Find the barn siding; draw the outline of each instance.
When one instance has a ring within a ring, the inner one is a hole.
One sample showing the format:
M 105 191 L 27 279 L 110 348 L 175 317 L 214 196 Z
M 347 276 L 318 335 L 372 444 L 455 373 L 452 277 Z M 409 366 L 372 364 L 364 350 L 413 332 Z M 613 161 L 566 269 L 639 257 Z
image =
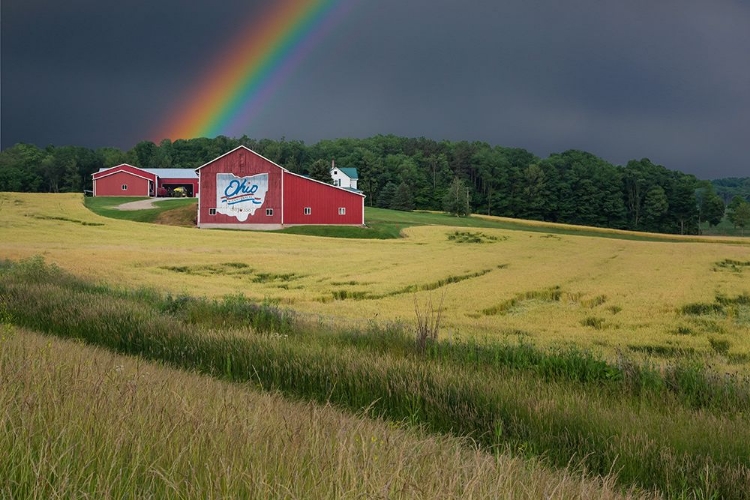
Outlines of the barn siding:
M 124 196 L 147 197 L 150 195 L 149 190 L 149 180 L 124 170 L 93 180 L 96 184 L 95 191 L 96 196 Z M 128 186 L 128 190 L 122 190 L 121 187 L 124 184 Z
M 150 196 L 149 187 L 149 179 L 152 183 L 151 186 L 155 192 L 156 186 L 157 176 L 151 173 L 127 164 L 121 164 L 93 174 L 94 196 L 131 196 L 146 197 Z M 123 184 L 127 184 L 128 188 L 125 192 L 120 188 Z
M 285 213 L 284 224 L 291 224 L 362 225 L 362 215 L 363 197 L 359 195 L 322 183 L 313 181 L 300 176 L 288 173 L 285 177 L 284 186 Z M 304 215 L 304 207 L 310 207 L 312 214 Z M 345 215 L 339 215 L 339 208 L 345 208 Z
M 221 214 L 209 215 L 209 209 L 217 208 L 218 204 L 216 189 L 216 174 L 221 173 L 232 173 L 236 176 L 243 177 L 265 173 L 269 173 L 269 183 L 264 204 L 257 209 L 254 215 L 250 215 L 243 224 L 281 224 L 282 219 L 281 200 L 281 168 L 249 150 L 242 148 L 229 153 L 200 168 L 199 173 L 200 194 L 199 201 L 199 220 L 201 225 L 210 224 L 236 224 L 240 222 L 234 217 Z M 273 209 L 273 216 L 267 216 L 265 211 L 269 208 Z

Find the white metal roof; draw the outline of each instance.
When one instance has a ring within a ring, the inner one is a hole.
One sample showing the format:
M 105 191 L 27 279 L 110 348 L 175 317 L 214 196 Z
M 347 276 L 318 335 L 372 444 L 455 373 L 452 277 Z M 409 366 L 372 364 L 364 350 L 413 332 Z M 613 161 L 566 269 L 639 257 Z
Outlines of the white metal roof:
M 190 178 L 197 179 L 198 177 L 194 169 L 174 168 L 158 168 L 154 169 L 142 169 L 158 176 L 163 179 L 176 178 Z

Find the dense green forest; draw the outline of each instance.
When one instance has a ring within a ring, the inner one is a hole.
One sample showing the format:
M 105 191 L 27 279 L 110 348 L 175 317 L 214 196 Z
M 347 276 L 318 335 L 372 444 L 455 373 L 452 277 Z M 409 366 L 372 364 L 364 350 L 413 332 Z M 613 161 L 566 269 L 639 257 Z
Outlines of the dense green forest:
M 300 141 L 218 137 L 171 141 L 165 140 L 158 144 L 144 140 L 128 151 L 111 148 L 90 149 L 73 146 L 39 148 L 29 144 L 19 144 L 0 152 L 0 191 L 43 192 L 80 192 L 91 189 L 91 174 L 102 168 L 127 163 L 143 168 L 195 168 L 240 145 L 244 145 L 294 172 L 308 174 L 317 160 L 336 161 L 337 166 L 358 168 L 359 187 L 367 196 L 367 205 L 390 208 L 442 210 L 447 193 L 456 191 L 456 179 L 467 187 L 470 210 L 475 213 L 593 226 L 694 235 L 702 222 L 718 225 L 724 215 L 725 205 L 730 204 L 733 215 L 739 207 L 739 218 L 732 217 L 734 225 L 750 225 L 744 218 L 745 205 L 750 198 L 750 179 L 722 179 L 710 182 L 652 163 L 649 159 L 631 160 L 624 166 L 613 165 L 590 153 L 573 149 L 542 159 L 524 149 L 488 145 L 483 142 L 458 142 L 380 135 L 371 138 L 324 140 L 310 146 Z
M 750 201 L 750 177 L 741 178 L 731 177 L 729 178 L 725 178 L 712 180 L 716 193 L 720 196 L 725 203 L 729 204 L 737 195 L 747 201 Z

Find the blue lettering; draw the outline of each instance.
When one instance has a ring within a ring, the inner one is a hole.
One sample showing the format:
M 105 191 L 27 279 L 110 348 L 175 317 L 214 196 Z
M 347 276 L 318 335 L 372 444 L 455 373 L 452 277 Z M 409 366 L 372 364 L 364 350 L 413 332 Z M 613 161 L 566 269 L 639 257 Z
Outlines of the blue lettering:
M 244 178 L 240 181 L 236 179 L 231 180 L 228 185 L 224 192 L 226 198 L 233 197 L 239 194 L 247 194 L 251 195 L 255 193 L 259 188 L 257 184 L 254 184 L 250 186 L 247 185 L 247 180 L 248 179 Z
M 225 190 L 224 195 L 227 197 L 231 197 L 235 195 L 239 192 L 240 188 L 240 184 L 238 180 L 231 180 Z

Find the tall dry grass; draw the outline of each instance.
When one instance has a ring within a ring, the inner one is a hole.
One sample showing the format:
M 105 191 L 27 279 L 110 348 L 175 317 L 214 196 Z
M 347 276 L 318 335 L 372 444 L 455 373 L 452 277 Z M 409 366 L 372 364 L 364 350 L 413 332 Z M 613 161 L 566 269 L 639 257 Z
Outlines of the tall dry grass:
M 328 498 L 634 498 L 634 492 L 621 494 L 611 478 L 593 479 L 574 469 L 553 471 L 536 461 L 482 453 L 464 439 L 436 437 L 382 421 L 345 414 L 330 406 L 290 402 L 276 394 L 261 394 L 242 384 L 232 384 L 72 342 L 42 336 L 5 325 L 0 326 L 0 497 L 12 499 L 85 498 Z

